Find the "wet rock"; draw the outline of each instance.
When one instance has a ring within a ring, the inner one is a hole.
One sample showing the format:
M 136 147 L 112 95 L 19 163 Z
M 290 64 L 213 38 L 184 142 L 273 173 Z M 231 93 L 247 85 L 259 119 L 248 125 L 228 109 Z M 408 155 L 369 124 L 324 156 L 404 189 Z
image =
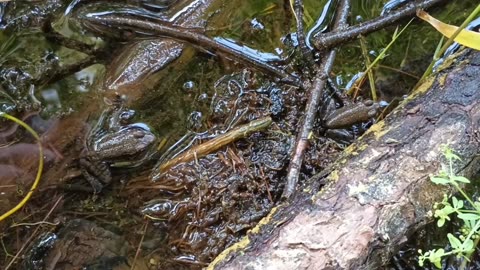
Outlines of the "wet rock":
M 101 227 L 92 222 L 81 219 L 75 219 L 70 221 L 61 229 L 56 234 L 52 233 L 47 233 L 37 240 L 24 261 L 23 269 L 55 269 L 59 270 L 64 269 L 110 269 L 127 263 L 127 259 L 126 255 L 129 248 L 128 245 L 123 237 L 111 231 Z
M 14 30 L 20 28 L 41 27 L 51 13 L 59 9 L 64 1 L 56 0 L 49 0 L 45 1 L 37 1 L 33 5 L 31 1 L 11 1 L 7 3 L 1 3 L 0 8 L 0 29 Z

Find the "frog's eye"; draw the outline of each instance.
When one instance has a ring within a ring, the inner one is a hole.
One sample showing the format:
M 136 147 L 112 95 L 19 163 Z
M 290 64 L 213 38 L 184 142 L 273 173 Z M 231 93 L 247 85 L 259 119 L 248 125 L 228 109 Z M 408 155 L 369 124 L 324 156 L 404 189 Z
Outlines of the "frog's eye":
M 140 130 L 137 130 L 134 132 L 133 133 L 134 138 L 143 138 L 145 136 L 145 132 L 144 132 Z
M 368 99 L 364 101 L 363 104 L 367 106 L 371 106 L 375 104 L 374 103 L 373 100 L 370 100 Z
M 368 115 L 369 117 L 373 117 L 376 116 L 377 112 L 377 107 L 375 106 L 370 110 L 368 111 Z
M 120 119 L 122 122 L 123 123 L 127 123 L 131 120 L 132 120 L 135 115 L 136 112 L 133 110 L 124 110 L 120 115 Z

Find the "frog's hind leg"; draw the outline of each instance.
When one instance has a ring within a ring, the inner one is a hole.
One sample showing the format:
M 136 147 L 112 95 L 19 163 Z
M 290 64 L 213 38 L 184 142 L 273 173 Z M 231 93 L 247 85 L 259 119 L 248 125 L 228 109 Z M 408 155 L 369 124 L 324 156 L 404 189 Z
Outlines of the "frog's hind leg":
M 81 159 L 80 164 L 82 174 L 87 181 L 89 182 L 93 189 L 94 194 L 97 194 L 101 192 L 105 184 L 110 183 L 112 177 L 110 171 L 108 167 L 109 166 L 102 162 L 90 162 L 89 160 Z M 100 180 L 104 180 L 103 182 Z
M 82 170 L 82 173 L 84 177 L 89 183 L 92 186 L 94 195 L 95 194 L 97 194 L 101 192 L 103 188 L 103 184 L 95 177 L 86 171 Z

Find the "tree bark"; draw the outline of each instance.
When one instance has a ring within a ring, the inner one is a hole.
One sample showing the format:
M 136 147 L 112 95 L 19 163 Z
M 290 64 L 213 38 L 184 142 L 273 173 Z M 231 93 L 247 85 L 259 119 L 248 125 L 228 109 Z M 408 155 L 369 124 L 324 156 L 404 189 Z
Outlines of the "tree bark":
M 340 158 L 325 172 L 315 176 L 307 181 L 307 191 L 299 195 L 291 202 L 277 207 L 253 229 L 247 235 L 243 240 L 226 250 L 210 265 L 208 269 L 374 269 L 388 262 L 391 257 L 414 231 L 432 219 L 429 214 L 434 202 L 442 200 L 444 192 L 450 192 L 446 187 L 433 185 L 428 176 L 438 173 L 444 160 L 440 145 L 448 144 L 463 159 L 455 164 L 455 171 L 469 178 L 475 175 L 479 167 L 477 132 L 480 121 L 480 52 L 465 50 L 454 59 L 446 60 L 449 64 L 415 90 L 411 96 L 382 121 L 376 124 L 354 144 L 347 148 Z M 317 188 L 320 183 L 327 183 L 319 192 Z

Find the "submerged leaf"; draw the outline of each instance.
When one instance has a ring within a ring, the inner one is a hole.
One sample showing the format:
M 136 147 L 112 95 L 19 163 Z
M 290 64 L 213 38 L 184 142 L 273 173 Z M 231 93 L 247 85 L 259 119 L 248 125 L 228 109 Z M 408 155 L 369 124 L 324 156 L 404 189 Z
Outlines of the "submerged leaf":
M 446 24 L 438 20 L 431 16 L 426 12 L 422 10 L 417 10 L 417 16 L 422 19 L 429 23 L 441 33 L 449 38 L 458 30 L 457 26 Z M 480 51 L 480 33 L 464 29 L 462 29 L 455 38 L 454 40 L 460 44 Z

